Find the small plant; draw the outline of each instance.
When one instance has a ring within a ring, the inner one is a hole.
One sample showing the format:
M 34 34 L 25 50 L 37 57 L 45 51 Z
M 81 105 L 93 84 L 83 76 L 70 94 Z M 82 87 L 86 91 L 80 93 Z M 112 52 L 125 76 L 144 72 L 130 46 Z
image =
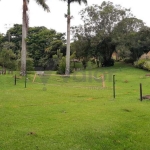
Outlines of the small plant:
M 139 60 L 134 62 L 134 66 L 141 69 L 150 70 L 150 60 L 143 59 L 139 59 Z
M 53 55 L 54 66 L 54 70 L 58 70 L 58 64 L 59 66 L 61 59 L 62 61 L 63 53 L 60 52 L 60 50 L 57 50 L 57 54 Z
M 57 73 L 60 74 L 65 74 L 66 64 L 66 58 L 65 57 L 61 57 L 63 58 L 59 61 Z M 74 72 L 73 71 L 73 68 L 71 66 L 70 68 L 70 73 Z
M 141 59 L 139 60 L 138 61 L 138 68 L 143 68 L 143 66 L 146 61 L 145 59 Z
M 60 74 L 65 74 L 66 63 L 65 58 L 65 57 L 61 57 L 63 58 L 59 61 L 57 73 Z
M 146 60 L 144 59 L 139 59 L 138 61 L 134 62 L 134 66 L 138 68 L 141 68 L 142 69 L 144 64 Z
M 148 70 L 150 71 L 150 61 L 146 61 L 143 65 L 143 69 Z

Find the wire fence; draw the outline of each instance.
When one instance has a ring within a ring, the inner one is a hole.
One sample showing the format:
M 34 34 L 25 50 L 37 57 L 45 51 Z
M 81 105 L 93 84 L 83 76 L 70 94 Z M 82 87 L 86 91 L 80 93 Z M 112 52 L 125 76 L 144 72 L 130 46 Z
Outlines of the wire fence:
M 108 92 L 108 94 L 113 94 L 113 75 L 116 74 L 115 83 L 115 88 L 117 96 L 120 95 L 128 95 L 128 97 L 131 93 L 134 94 L 139 95 L 139 84 L 143 82 L 143 88 L 144 94 L 148 94 L 150 93 L 149 86 L 150 77 L 147 72 L 143 72 L 143 73 L 138 75 L 133 69 L 132 74 L 129 72 L 132 70 L 123 70 L 118 69 L 114 70 L 109 69 L 109 72 L 104 70 L 103 72 L 98 71 L 92 72 L 85 71 L 75 72 L 75 73 L 70 75 L 70 76 L 54 74 L 56 73 L 49 71 L 32 74 L 27 74 L 27 76 L 26 77 L 22 77 L 17 74 L 16 77 L 16 85 L 20 85 L 20 87 L 25 87 L 25 83 L 28 88 L 28 83 L 30 87 L 33 84 L 35 88 L 37 84 L 43 91 L 45 91 L 50 87 L 59 87 L 63 89 L 64 88 L 85 90 L 86 91 L 92 90 L 94 91 L 98 90 L 102 92 L 104 90 Z M 7 88 L 11 83 L 11 85 L 15 84 L 15 72 L 12 72 L 14 73 L 4 75 L 0 75 L 0 82 L 1 86 L 6 85 L 7 85 Z

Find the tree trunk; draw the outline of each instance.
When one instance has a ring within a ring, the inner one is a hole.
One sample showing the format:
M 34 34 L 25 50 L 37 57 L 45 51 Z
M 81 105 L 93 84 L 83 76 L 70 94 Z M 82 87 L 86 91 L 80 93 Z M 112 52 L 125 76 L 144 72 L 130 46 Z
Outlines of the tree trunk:
M 67 20 L 67 44 L 66 57 L 66 67 L 65 74 L 68 75 L 70 74 L 70 2 L 68 2 L 68 7 Z
M 27 21 L 26 23 L 27 19 L 26 21 L 27 17 L 27 4 L 26 0 L 23 0 L 23 10 L 22 25 L 22 43 L 21 58 L 21 75 L 25 76 L 26 72 L 26 44 L 27 30 Z

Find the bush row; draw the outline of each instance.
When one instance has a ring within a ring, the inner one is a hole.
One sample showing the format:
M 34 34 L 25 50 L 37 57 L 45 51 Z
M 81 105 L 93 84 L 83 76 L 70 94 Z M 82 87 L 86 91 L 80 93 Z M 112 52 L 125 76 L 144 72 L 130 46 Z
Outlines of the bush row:
M 6 68 L 10 70 L 14 70 L 12 71 L 16 70 L 20 70 L 21 68 L 21 60 L 19 59 L 17 60 L 6 61 L 5 63 L 1 62 L 1 59 L 0 62 L 0 67 L 1 65 L 0 70 L 2 67 L 2 69 Z M 34 69 L 33 59 L 31 58 L 27 58 L 26 61 L 26 70 L 29 71 L 33 71 Z
M 150 72 L 150 60 L 148 59 L 139 59 L 139 60 L 134 62 L 134 66 L 141 69 L 149 70 Z

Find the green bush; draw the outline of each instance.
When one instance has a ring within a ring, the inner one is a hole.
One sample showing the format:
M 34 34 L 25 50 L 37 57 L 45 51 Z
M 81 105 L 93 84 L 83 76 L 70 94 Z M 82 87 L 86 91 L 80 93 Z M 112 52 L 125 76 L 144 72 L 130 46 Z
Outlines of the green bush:
M 150 71 L 150 60 L 148 61 L 146 61 L 143 65 L 143 69 L 148 70 Z
M 65 57 L 61 57 L 63 58 L 59 61 L 57 73 L 60 74 L 65 74 L 66 64 L 66 58 Z M 70 65 L 70 73 L 74 72 L 73 71 L 73 69 Z
M 16 68 L 17 64 L 15 60 L 10 61 L 5 62 L 5 64 L 4 65 L 0 63 L 1 66 L 4 66 L 2 67 L 0 67 L 0 69 L 4 67 L 4 68 L 6 68 L 10 70 L 16 70 Z
M 27 71 L 33 71 L 34 70 L 34 66 L 33 59 L 31 58 L 27 58 L 26 64 L 27 62 L 26 66 L 27 64 Z
M 144 63 L 147 61 L 144 59 L 139 59 L 138 62 L 138 68 L 141 68 L 142 70 Z
M 139 60 L 134 62 L 134 66 L 141 69 L 150 70 L 150 60 L 143 59 L 139 59 Z
M 15 59 L 14 61 L 8 62 L 6 68 L 10 69 L 11 70 L 16 70 L 16 66 L 17 66 Z
M 139 59 L 138 61 L 134 62 L 134 66 L 138 68 L 141 68 L 142 70 L 144 63 L 147 61 L 144 59 Z
M 2 49 L 0 52 L 0 66 L 2 66 L 4 68 L 8 68 L 10 70 L 15 70 L 16 68 L 16 64 L 17 66 L 16 61 L 16 56 L 12 50 L 10 49 Z
M 65 57 L 62 57 L 62 58 L 59 63 L 58 66 L 59 64 L 57 72 L 59 74 L 65 74 L 66 62 Z

